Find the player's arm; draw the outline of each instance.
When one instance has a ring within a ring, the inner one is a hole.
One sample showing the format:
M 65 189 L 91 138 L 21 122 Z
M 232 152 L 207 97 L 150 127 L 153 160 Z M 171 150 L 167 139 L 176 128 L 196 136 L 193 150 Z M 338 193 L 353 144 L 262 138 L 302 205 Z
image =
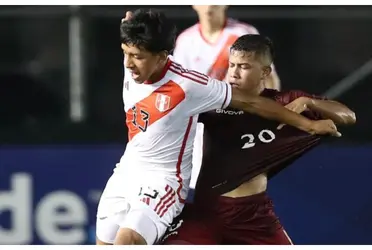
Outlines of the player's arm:
M 348 125 L 353 125 L 356 121 L 356 117 L 355 113 L 346 106 L 336 101 L 330 100 L 324 100 L 307 97 L 300 97 L 302 101 L 307 108 L 320 114 L 323 118 L 327 119 L 331 119 L 333 121 L 337 124 Z
M 324 97 L 309 94 L 305 92 L 298 90 L 293 90 L 288 92 L 285 92 L 283 96 L 287 96 L 287 100 L 283 102 L 286 103 L 291 102 L 285 106 L 294 112 L 301 113 L 304 111 L 311 111 L 303 113 L 311 119 L 331 119 L 334 123 L 344 125 L 353 125 L 356 121 L 356 114 L 345 105 L 333 100 L 329 100 Z
M 188 98 L 186 115 L 195 115 L 216 109 L 224 109 L 228 106 L 254 114 L 270 120 L 275 120 L 282 123 L 290 125 L 307 132 L 311 134 L 330 134 L 336 136 L 340 136 L 334 123 L 329 120 L 313 121 L 303 116 L 289 110 L 280 104 L 270 99 L 255 95 L 248 94 L 245 92 L 231 87 L 231 84 L 214 79 L 212 79 L 205 75 L 194 71 L 190 71 L 186 70 L 183 74 L 185 78 L 192 79 L 196 79 L 193 81 L 185 81 L 184 86 Z
M 330 129 L 329 131 L 324 131 L 322 132 L 317 129 L 319 129 L 318 124 L 316 124 L 311 120 L 301 115 L 291 111 L 287 109 L 277 102 L 267 98 L 255 95 L 252 95 L 238 89 L 232 88 L 231 102 L 230 102 L 229 106 L 249 113 L 257 115 L 270 120 L 275 120 L 282 123 L 290 125 L 311 134 L 330 134 L 339 136 L 337 130 Z M 323 128 L 319 130 L 327 129 L 323 127 Z

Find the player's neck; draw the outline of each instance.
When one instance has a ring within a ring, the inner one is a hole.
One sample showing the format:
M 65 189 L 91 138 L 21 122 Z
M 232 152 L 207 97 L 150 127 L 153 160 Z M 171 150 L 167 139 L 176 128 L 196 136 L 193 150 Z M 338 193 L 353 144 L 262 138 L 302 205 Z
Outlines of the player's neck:
M 261 95 L 261 94 L 265 89 L 265 85 L 264 84 L 260 84 L 256 89 L 257 90 L 255 90 L 257 95 Z
M 203 37 L 207 39 L 209 42 L 213 42 L 220 34 L 223 30 L 225 26 L 226 22 L 226 17 L 224 16 L 221 18 L 217 18 L 214 20 L 210 20 L 200 19 L 200 31 Z
M 150 82 L 154 83 L 158 81 L 163 77 L 165 71 L 166 71 L 165 67 L 166 69 L 168 61 L 167 59 L 165 62 L 158 65 L 158 69 L 148 80 L 148 82 Z
M 262 95 L 260 94 L 264 91 L 265 87 L 263 84 L 260 84 L 258 87 L 249 91 L 249 94 L 254 95 Z

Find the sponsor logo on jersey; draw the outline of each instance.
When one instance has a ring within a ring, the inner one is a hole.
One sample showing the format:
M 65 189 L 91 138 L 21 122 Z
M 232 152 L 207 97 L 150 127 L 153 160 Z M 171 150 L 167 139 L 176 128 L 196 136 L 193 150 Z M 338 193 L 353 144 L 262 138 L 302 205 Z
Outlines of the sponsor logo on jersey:
M 216 113 L 228 115 L 243 115 L 244 113 L 244 111 L 236 111 L 228 110 L 220 109 L 216 109 Z

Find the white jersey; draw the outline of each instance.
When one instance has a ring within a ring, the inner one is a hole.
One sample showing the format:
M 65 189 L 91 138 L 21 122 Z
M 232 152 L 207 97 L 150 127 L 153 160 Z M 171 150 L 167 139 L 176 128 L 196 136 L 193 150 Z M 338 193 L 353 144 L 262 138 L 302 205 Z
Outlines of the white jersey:
M 172 186 L 181 202 L 186 199 L 191 174 L 193 145 L 198 114 L 219 108 L 226 108 L 231 100 L 231 86 L 227 83 L 218 81 L 198 72 L 186 70 L 180 65 L 174 62 L 170 57 L 160 80 L 154 83 L 147 82 L 142 84 L 135 83 L 126 69 L 125 74 L 123 91 L 124 107 L 126 114 L 126 124 L 128 128 L 128 142 L 124 153 L 115 171 L 121 171 L 127 177 L 122 181 L 136 182 L 149 180 L 153 181 L 157 178 L 169 179 L 171 184 L 177 183 L 178 187 Z
M 241 36 L 247 34 L 259 34 L 256 28 L 250 25 L 231 19 L 227 19 L 225 26 L 216 42 L 212 44 L 204 39 L 201 33 L 199 24 L 196 24 L 182 32 L 177 39 L 174 54 L 174 59 L 184 67 L 190 69 L 206 74 L 211 77 L 221 80 L 225 79 L 228 68 L 229 52 L 231 45 Z
M 106 243 L 114 243 L 119 228 L 129 228 L 141 235 L 147 244 L 153 244 L 160 240 L 175 217 L 181 213 L 187 196 L 191 176 L 193 144 L 196 130 L 196 124 L 199 113 L 219 108 L 226 108 L 231 100 L 232 90 L 229 84 L 212 79 L 205 75 L 194 71 L 186 70 L 169 58 L 161 78 L 156 82 L 135 83 L 129 71 L 125 70 L 123 93 L 124 105 L 129 140 L 125 152 L 112 175 L 109 179 L 101 196 L 97 211 L 96 237 Z

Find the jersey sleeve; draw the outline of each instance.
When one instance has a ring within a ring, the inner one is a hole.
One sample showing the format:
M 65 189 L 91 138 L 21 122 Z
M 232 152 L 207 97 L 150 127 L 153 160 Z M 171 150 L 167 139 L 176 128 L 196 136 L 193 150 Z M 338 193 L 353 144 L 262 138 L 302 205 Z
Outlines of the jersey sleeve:
M 230 104 L 232 96 L 232 92 L 231 85 L 225 82 L 210 78 L 205 75 L 204 76 L 208 79 L 204 82 L 200 81 L 199 82 L 193 81 L 188 81 L 186 85 L 186 93 L 188 101 L 188 113 L 190 116 L 210 111 L 216 109 L 224 109 Z
M 300 90 L 291 90 L 293 91 L 289 91 L 283 96 L 284 98 L 283 103 L 284 101 L 284 105 L 286 105 L 291 102 L 295 100 L 300 97 L 307 97 L 312 99 L 325 100 L 326 100 L 326 98 L 321 96 L 313 95 Z M 304 112 L 303 115 L 311 119 L 316 120 L 322 119 L 322 117 L 320 113 L 315 111 L 309 110 L 308 110 Z
M 326 97 L 319 96 L 317 95 L 313 95 L 300 90 L 292 90 L 294 91 L 289 91 L 289 96 L 290 102 L 295 100 L 296 99 L 300 97 L 308 97 L 314 99 L 322 100 L 326 100 Z

